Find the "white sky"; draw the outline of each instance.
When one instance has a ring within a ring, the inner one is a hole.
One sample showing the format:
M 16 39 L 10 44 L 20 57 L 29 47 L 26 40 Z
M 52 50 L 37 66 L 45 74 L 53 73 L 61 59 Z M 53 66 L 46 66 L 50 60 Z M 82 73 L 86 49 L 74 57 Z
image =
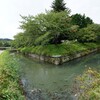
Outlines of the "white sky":
M 12 37 L 20 31 L 18 28 L 20 23 L 18 22 L 21 21 L 20 13 L 21 14 L 26 16 L 30 14 L 30 15 L 34 15 L 38 14 L 42 12 L 45 12 L 45 9 L 49 10 L 52 8 L 50 7 L 53 1 L 54 0 L 0 0 L 0 38 L 14 38 Z M 82 14 L 86 13 L 85 14 L 85 15 L 90 17 L 95 23 L 99 23 L 100 25 L 100 0 L 64 0 L 67 4 L 66 6 L 71 9 L 71 14 L 79 13 Z

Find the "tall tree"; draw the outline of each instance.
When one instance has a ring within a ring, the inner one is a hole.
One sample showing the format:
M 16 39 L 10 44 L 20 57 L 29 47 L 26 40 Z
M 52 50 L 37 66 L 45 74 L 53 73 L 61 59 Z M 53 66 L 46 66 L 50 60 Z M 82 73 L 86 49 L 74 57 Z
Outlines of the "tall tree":
M 85 13 L 84 15 L 78 14 L 73 15 L 71 16 L 72 20 L 72 24 L 77 25 L 81 28 L 87 27 L 88 24 L 93 24 L 92 18 L 91 20 L 90 18 L 85 16 Z
M 55 12 L 57 13 L 53 12 L 49 12 L 44 16 L 45 20 L 43 21 L 42 22 L 42 27 L 46 28 L 45 29 L 45 30 L 44 34 L 43 34 L 37 38 L 35 42 L 37 43 L 35 44 L 46 44 L 44 43 L 48 44 L 46 43 L 55 44 L 60 44 L 62 40 L 71 39 L 73 39 L 77 30 L 77 26 L 74 25 L 74 27 L 71 23 L 71 18 L 69 17 L 69 13 L 65 12 L 67 11 L 64 11 L 60 12 Z
M 65 5 L 67 4 L 63 2 L 65 1 L 63 0 L 54 0 L 52 4 L 52 6 L 53 10 L 57 12 L 64 11 L 67 9 Z

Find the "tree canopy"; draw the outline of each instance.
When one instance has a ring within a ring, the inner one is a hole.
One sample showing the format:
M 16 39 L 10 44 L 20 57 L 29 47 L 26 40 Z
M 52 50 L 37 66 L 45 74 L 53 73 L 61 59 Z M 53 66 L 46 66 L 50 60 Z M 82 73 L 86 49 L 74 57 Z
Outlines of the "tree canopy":
M 10 47 L 11 45 L 11 41 L 13 40 L 9 39 L 5 38 L 6 39 L 0 39 L 0 47 Z
M 68 39 L 72 39 L 74 35 L 75 38 L 75 34 L 78 28 L 78 26 L 74 25 L 71 24 L 71 18 L 69 16 L 69 12 L 63 11 L 61 12 L 48 12 L 45 14 L 40 14 L 36 16 L 27 16 L 29 17 L 22 16 L 23 21 L 21 23 L 20 28 L 23 29 L 24 32 L 22 33 L 20 33 L 14 37 L 17 42 L 17 46 L 18 45 L 20 46 L 25 44 L 26 45 L 32 46 L 32 45 L 49 44 L 57 44 L 61 43 L 62 40 Z M 18 44 L 18 41 L 25 41 L 22 43 Z M 71 34 L 73 35 L 70 35 Z
M 72 20 L 72 24 L 77 25 L 81 28 L 87 27 L 89 23 L 90 24 L 93 24 L 92 18 L 91 20 L 90 18 L 85 16 L 85 14 L 83 15 L 79 14 L 75 14 L 71 16 Z
M 84 15 L 78 14 L 70 15 L 69 9 L 65 7 L 66 3 L 65 4 L 63 0 L 54 0 L 52 4 L 53 11 L 47 11 L 46 13 L 42 13 L 35 16 L 21 16 L 22 18 L 22 22 L 21 20 L 20 28 L 24 31 L 22 32 L 17 34 L 14 38 L 15 38 L 12 44 L 16 47 L 21 47 L 28 46 L 28 47 L 40 45 L 57 44 L 61 44 L 63 40 L 69 40 L 67 41 L 76 40 L 79 42 L 83 42 L 81 43 L 88 42 L 96 42 L 97 40 L 100 41 L 100 25 L 96 24 L 94 24 L 91 18 L 85 16 L 85 13 Z

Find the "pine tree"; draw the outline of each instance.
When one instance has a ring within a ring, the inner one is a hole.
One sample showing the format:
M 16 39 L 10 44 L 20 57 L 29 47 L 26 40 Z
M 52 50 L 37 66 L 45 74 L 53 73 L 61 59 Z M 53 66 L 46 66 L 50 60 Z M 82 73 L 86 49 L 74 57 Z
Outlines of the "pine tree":
M 63 2 L 65 1 L 61 0 L 54 0 L 52 4 L 53 11 L 57 12 L 64 11 L 67 9 L 65 5 L 67 4 Z

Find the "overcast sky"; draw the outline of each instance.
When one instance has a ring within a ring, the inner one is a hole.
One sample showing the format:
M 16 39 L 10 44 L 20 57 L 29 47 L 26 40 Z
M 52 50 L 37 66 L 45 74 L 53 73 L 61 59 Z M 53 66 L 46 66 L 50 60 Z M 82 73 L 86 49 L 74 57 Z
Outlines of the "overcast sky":
M 20 23 L 18 22 L 22 20 L 21 19 L 20 15 L 26 15 L 24 16 L 30 15 L 34 15 L 38 14 L 42 12 L 45 12 L 45 9 L 49 10 L 52 8 L 50 7 L 53 0 L 0 0 L 0 38 L 14 38 L 12 37 L 20 31 L 18 28 Z M 66 6 L 71 9 L 71 14 L 80 13 L 80 14 L 84 14 L 92 19 L 96 23 L 100 23 L 100 0 L 64 0 L 67 4 Z

